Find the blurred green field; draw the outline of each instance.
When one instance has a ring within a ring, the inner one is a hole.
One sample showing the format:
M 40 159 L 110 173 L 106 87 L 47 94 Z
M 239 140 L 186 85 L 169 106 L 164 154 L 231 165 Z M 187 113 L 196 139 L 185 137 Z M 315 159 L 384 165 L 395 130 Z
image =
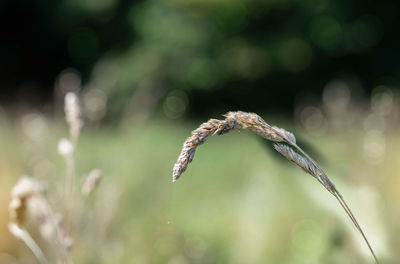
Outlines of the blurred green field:
M 193 163 L 176 183 L 171 182 L 172 168 L 179 154 L 183 142 L 201 122 L 186 123 L 154 119 L 142 126 L 128 126 L 118 129 L 86 129 L 80 138 L 77 153 L 77 175 L 83 175 L 93 168 L 101 168 L 104 176 L 99 187 L 91 197 L 84 198 L 78 192 L 73 214 L 76 220 L 72 235 L 74 242 L 72 257 L 74 263 L 162 263 L 175 264 L 198 263 L 266 263 L 292 264 L 343 263 L 374 263 L 361 238 L 333 197 L 311 177 L 273 152 L 261 139 L 247 132 L 235 132 L 222 136 L 212 137 L 197 150 Z M 399 136 L 395 133 L 386 133 L 384 155 L 377 163 L 370 162 L 365 155 L 365 132 L 356 128 L 350 131 L 311 134 L 281 122 L 275 124 L 287 128 L 314 149 L 313 155 L 321 164 L 349 203 L 382 263 L 395 263 L 400 259 L 399 242 L 400 169 Z M 48 199 L 56 212 L 63 202 L 62 191 L 65 174 L 63 160 L 57 153 L 58 140 L 67 135 L 67 127 L 47 121 L 45 130 L 31 136 L 17 126 L 4 121 L 0 134 L 0 213 L 0 263 L 34 263 L 31 253 L 22 242 L 11 236 L 7 230 L 9 194 L 12 187 L 21 175 L 29 175 L 48 182 Z M 51 246 L 37 237 L 40 245 L 45 249 Z

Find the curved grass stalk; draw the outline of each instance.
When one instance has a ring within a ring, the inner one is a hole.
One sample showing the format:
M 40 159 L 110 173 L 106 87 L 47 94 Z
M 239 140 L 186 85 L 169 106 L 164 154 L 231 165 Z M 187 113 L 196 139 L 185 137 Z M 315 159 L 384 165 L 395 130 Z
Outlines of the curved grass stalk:
M 307 173 L 314 177 L 336 198 L 358 231 L 360 232 L 372 255 L 376 264 L 380 264 L 366 236 L 352 212 L 342 196 L 333 183 L 318 164 L 305 152 L 296 144 L 296 138 L 292 133 L 277 127 L 271 126 L 255 113 L 249 113 L 238 111 L 236 112 L 228 112 L 225 116 L 224 120 L 211 119 L 207 122 L 201 124 L 199 128 L 195 129 L 190 137 L 184 142 L 182 150 L 178 159 L 173 168 L 173 183 L 177 180 L 187 168 L 190 162 L 192 162 L 197 147 L 205 142 L 210 135 L 221 135 L 236 129 L 245 129 L 253 132 L 268 140 L 279 143 L 274 143 L 274 148 L 289 160 L 301 168 Z

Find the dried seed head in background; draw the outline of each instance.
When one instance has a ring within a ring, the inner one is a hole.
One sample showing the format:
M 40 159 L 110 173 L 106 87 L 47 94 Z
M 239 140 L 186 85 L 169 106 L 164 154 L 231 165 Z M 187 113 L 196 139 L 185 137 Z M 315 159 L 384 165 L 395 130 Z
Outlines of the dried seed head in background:
M 30 177 L 22 177 L 13 188 L 11 194 L 12 198 L 9 205 L 10 223 L 9 228 L 11 233 L 21 239 L 27 236 L 27 231 L 25 229 L 25 223 L 28 216 L 35 220 L 38 225 L 41 234 L 43 238 L 51 242 L 55 242 L 63 247 L 64 250 L 68 250 L 72 244 L 72 240 L 66 236 L 62 228 L 61 223 L 62 217 L 53 213 L 49 204 L 45 196 L 45 193 L 47 188 L 46 184 Z M 22 237 L 18 237 L 18 235 L 23 235 Z
M 86 196 L 90 194 L 97 186 L 99 183 L 101 179 L 101 171 L 98 169 L 93 169 L 85 178 L 82 187 L 82 194 L 86 195 Z
M 378 263 L 377 258 L 369 242 L 355 217 L 342 196 L 335 186 L 322 169 L 314 160 L 297 145 L 295 136 L 291 133 L 282 128 L 271 126 L 255 113 L 249 113 L 239 111 L 235 112 L 229 112 L 225 115 L 225 120 L 221 120 L 211 119 L 192 132 L 192 136 L 185 141 L 181 152 L 173 169 L 173 183 L 177 180 L 187 168 L 190 162 L 192 162 L 197 147 L 205 142 L 210 135 L 220 135 L 231 131 L 235 129 L 245 129 L 253 132 L 268 140 L 275 142 L 281 142 L 286 144 L 274 144 L 275 149 L 290 161 L 297 165 L 318 180 L 338 201 L 362 236 L 368 247 L 376 263 Z
M 68 92 L 65 96 L 64 109 L 65 113 L 65 117 L 70 129 L 70 131 L 71 139 L 75 142 L 79 136 L 80 131 L 83 125 L 83 122 L 81 118 L 81 110 L 80 108 L 78 96 L 73 92 Z
M 24 224 L 27 210 L 30 210 L 30 206 L 28 206 L 28 202 L 31 203 L 31 197 L 34 200 L 32 204 L 37 207 L 41 207 L 42 198 L 46 189 L 46 185 L 32 178 L 28 177 L 22 177 L 13 188 L 11 194 L 12 198 L 9 205 L 10 221 L 15 223 L 21 226 Z M 40 214 L 41 212 L 34 210 L 31 211 L 35 214 Z
M 70 157 L 73 155 L 74 151 L 74 146 L 70 140 L 63 138 L 59 141 L 58 146 L 58 153 L 65 158 Z

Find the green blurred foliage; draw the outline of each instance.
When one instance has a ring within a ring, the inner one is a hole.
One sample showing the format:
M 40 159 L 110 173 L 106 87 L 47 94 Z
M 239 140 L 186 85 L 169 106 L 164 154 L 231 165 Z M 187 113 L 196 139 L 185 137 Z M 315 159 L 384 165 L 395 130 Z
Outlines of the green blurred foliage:
M 78 179 L 94 167 L 100 168 L 105 176 L 91 197 L 83 197 L 79 194 L 80 180 L 76 181 L 76 206 L 73 211 L 76 216 L 72 257 L 75 263 L 275 263 L 283 264 L 304 263 L 364 263 L 372 260 L 362 240 L 333 197 L 311 177 L 279 156 L 272 154 L 271 147 L 260 145 L 257 137 L 247 132 L 235 132 L 222 136 L 210 137 L 204 146 L 199 147 L 194 161 L 179 181 L 171 184 L 171 171 L 183 140 L 197 124 L 184 124 L 162 120 L 154 120 L 144 127 L 121 130 L 86 130 L 79 141 L 77 156 Z M 339 133 L 312 137 L 313 143 L 321 153 L 316 159 L 327 158 L 325 169 L 350 204 L 383 263 L 396 263 L 399 254 L 396 250 L 398 239 L 398 206 L 400 202 L 397 187 L 398 162 L 392 162 L 398 155 L 398 141 L 395 135 L 386 138 L 394 146 L 388 148 L 383 162 L 377 165 L 366 163 L 362 151 L 363 132 L 354 129 L 353 133 Z M 55 211 L 60 212 L 65 171 L 63 159 L 56 153 L 58 139 L 66 133 L 65 127 L 52 123 L 47 127 L 46 136 L 38 141 L 28 137 L 19 130 L 3 129 L 0 135 L 0 146 L 11 150 L 7 153 L 0 154 L 0 173 L 2 181 L 0 188 L 0 260 L 5 259 L 9 263 L 31 263 L 32 255 L 22 242 L 12 237 L 7 230 L 9 191 L 21 173 L 30 175 L 49 183 L 48 198 Z M 296 128 L 296 136 L 310 139 L 310 135 Z M 37 235 L 36 238 L 45 250 L 49 245 Z

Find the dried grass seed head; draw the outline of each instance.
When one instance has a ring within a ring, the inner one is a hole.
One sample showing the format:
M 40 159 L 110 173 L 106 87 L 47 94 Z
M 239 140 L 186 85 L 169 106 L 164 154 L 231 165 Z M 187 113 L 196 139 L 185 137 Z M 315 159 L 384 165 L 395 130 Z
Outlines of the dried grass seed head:
M 204 123 L 198 128 L 193 131 L 191 137 L 187 138 L 183 145 L 182 149 L 177 161 L 174 166 L 173 171 L 173 183 L 177 180 L 187 168 L 189 164 L 193 159 L 197 147 L 205 142 L 210 135 L 221 135 L 229 132 L 233 130 L 242 128 L 253 132 L 271 141 L 278 142 L 286 141 L 295 143 L 295 138 L 293 134 L 281 128 L 272 127 L 265 122 L 261 117 L 254 113 L 248 113 L 240 111 L 230 112 L 224 115 L 225 119 L 223 120 L 211 119 Z
M 310 162 L 302 156 L 296 152 L 290 147 L 284 144 L 274 143 L 276 144 L 273 144 L 274 149 L 277 151 L 293 163 L 297 165 L 305 171 L 314 177 L 318 179 L 319 178 L 318 174 L 318 170 L 315 166 L 315 165 Z
M 290 147 L 283 144 L 274 144 L 274 148 L 288 159 L 316 178 L 331 194 L 335 196 L 360 233 L 363 237 L 376 263 L 378 263 L 377 257 L 353 214 L 341 195 L 332 182 L 317 163 L 297 145 L 295 136 L 291 133 L 281 128 L 276 127 L 272 127 L 265 122 L 261 117 L 254 113 L 247 113 L 240 111 L 235 112 L 229 112 L 225 115 L 226 119 L 221 121 L 220 120 L 212 119 L 202 125 L 197 129 L 192 132 L 192 136 L 187 139 L 184 144 L 180 155 L 174 166 L 173 173 L 173 181 L 176 181 L 186 169 L 188 165 L 193 159 L 195 151 L 197 146 L 205 142 L 208 136 L 212 134 L 221 134 L 226 133 L 236 128 L 241 128 L 249 130 L 271 141 L 278 142 L 284 142 L 293 147 L 302 154 L 297 153 Z M 217 129 L 217 123 L 221 128 L 221 123 L 224 128 Z M 228 122 L 235 125 L 227 125 Z M 221 131 L 221 133 L 216 133 L 216 131 Z
M 10 223 L 9 226 L 10 232 L 16 237 L 21 238 L 25 234 L 24 227 L 26 220 L 28 214 L 31 217 L 38 223 L 40 232 L 43 238 L 50 241 L 60 240 L 60 243 L 66 248 L 70 247 L 71 243 L 71 239 L 66 236 L 65 235 L 61 227 L 61 215 L 57 216 L 52 211 L 45 196 L 47 185 L 33 178 L 25 176 L 20 179 L 12 189 L 11 194 L 12 199 L 9 204 Z M 58 234 L 60 237 L 56 238 Z
M 65 158 L 70 157 L 73 155 L 75 149 L 73 143 L 69 140 L 65 138 L 63 138 L 59 141 L 58 146 L 58 153 Z
M 85 178 L 82 187 L 82 194 L 86 195 L 86 196 L 90 194 L 98 185 L 101 179 L 101 171 L 98 169 L 93 169 Z
M 46 189 L 46 185 L 32 178 L 28 177 L 22 177 L 12 189 L 11 194 L 12 198 L 9 204 L 9 208 L 10 220 L 21 226 L 24 224 L 27 210 L 29 210 L 28 203 L 31 197 L 42 197 Z M 39 213 L 39 211 L 31 210 L 35 212 Z M 32 204 L 38 203 L 38 200 Z
M 210 135 L 221 135 L 229 132 L 233 130 L 238 127 L 238 123 L 236 119 L 228 117 L 224 120 L 211 119 L 204 123 L 200 125 L 200 127 L 192 131 L 192 135 L 184 142 L 182 149 L 177 161 L 174 166 L 173 171 L 173 182 L 175 182 L 187 168 L 189 164 L 193 159 L 197 147 L 205 142 Z
M 81 110 L 78 96 L 73 92 L 68 92 L 65 96 L 64 107 L 66 122 L 68 123 L 70 130 L 71 137 L 74 139 L 77 139 L 79 135 L 81 129 L 83 125 L 83 122 L 81 118 Z

